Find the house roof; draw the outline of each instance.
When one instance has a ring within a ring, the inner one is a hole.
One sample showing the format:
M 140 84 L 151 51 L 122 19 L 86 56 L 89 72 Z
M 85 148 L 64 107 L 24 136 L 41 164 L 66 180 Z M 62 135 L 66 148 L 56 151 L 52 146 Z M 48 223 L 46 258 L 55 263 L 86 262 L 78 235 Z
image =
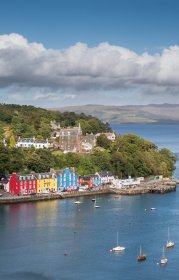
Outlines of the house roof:
M 32 138 L 21 138 L 23 139 L 19 139 L 17 143 L 28 143 L 39 144 L 43 144 L 52 143 L 53 141 L 46 139 L 47 140 L 43 140 Z
M 100 171 L 102 172 L 98 172 L 98 173 L 100 177 L 104 177 L 113 176 L 112 172 L 110 171 Z
M 35 180 L 36 179 L 35 174 L 18 174 L 17 177 L 18 180 L 20 181 Z

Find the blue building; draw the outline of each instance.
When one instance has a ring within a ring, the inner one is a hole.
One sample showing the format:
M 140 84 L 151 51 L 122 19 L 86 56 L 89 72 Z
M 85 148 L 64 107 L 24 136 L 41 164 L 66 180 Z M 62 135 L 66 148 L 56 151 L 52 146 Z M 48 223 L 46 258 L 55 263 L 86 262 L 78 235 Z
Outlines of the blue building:
M 101 182 L 101 177 L 99 175 L 95 174 L 96 175 L 92 175 L 93 184 L 94 186 L 98 186 L 101 185 L 102 181 Z
M 63 170 L 56 171 L 57 177 L 57 190 L 72 188 L 78 188 L 78 175 L 73 168 L 67 168 Z

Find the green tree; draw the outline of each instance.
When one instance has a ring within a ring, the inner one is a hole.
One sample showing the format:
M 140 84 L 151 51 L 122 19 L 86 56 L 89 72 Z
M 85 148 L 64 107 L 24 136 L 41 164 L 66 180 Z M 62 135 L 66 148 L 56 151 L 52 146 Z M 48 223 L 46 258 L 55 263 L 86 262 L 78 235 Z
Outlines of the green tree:
M 97 146 L 103 147 L 105 149 L 109 149 L 111 146 L 111 141 L 105 136 L 107 135 L 101 134 L 101 135 L 97 137 L 97 144 L 96 142 Z
M 10 138 L 10 147 L 15 147 L 16 144 L 15 139 L 13 134 Z

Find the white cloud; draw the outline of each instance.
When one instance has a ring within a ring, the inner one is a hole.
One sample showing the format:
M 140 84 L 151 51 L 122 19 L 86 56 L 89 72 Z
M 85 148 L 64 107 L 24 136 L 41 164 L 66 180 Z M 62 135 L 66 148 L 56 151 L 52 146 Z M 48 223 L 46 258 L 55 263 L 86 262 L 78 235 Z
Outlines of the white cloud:
M 179 81 L 178 77 L 179 69 L 179 46 L 171 46 L 162 50 L 162 52 L 151 55 L 146 52 L 140 55 L 126 48 L 118 46 L 113 46 L 107 43 L 102 43 L 95 47 L 90 48 L 85 44 L 79 43 L 64 50 L 59 50 L 47 49 L 41 44 L 35 42 L 29 43 L 27 39 L 18 34 L 0 35 L 0 88 L 6 88 L 11 87 L 11 92 L 13 87 L 24 88 L 28 91 L 34 90 L 33 100 L 39 100 L 45 97 L 56 101 L 60 95 L 62 99 L 73 99 L 77 96 L 85 94 L 89 94 L 93 91 L 99 92 L 104 91 L 110 93 L 116 91 L 116 95 L 128 94 L 129 90 L 139 94 L 143 93 L 149 95 L 173 94 L 178 95 Z

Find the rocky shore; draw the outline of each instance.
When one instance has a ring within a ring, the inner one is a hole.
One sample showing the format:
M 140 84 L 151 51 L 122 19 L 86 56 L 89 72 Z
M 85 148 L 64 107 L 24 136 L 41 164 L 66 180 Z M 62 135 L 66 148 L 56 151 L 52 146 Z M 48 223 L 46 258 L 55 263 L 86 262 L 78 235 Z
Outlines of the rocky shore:
M 134 186 L 129 188 L 121 189 L 110 188 L 106 186 L 95 190 L 79 192 L 79 191 L 70 193 L 66 192 L 59 194 L 34 195 L 32 196 L 16 196 L 0 197 L 0 204 L 24 203 L 29 202 L 44 201 L 69 198 L 85 196 L 92 196 L 106 194 L 130 195 L 136 195 L 150 193 L 162 194 L 170 192 L 176 191 L 176 187 L 179 182 L 179 181 L 168 179 L 161 179 L 163 180 L 159 180 L 144 182 L 138 186 Z

